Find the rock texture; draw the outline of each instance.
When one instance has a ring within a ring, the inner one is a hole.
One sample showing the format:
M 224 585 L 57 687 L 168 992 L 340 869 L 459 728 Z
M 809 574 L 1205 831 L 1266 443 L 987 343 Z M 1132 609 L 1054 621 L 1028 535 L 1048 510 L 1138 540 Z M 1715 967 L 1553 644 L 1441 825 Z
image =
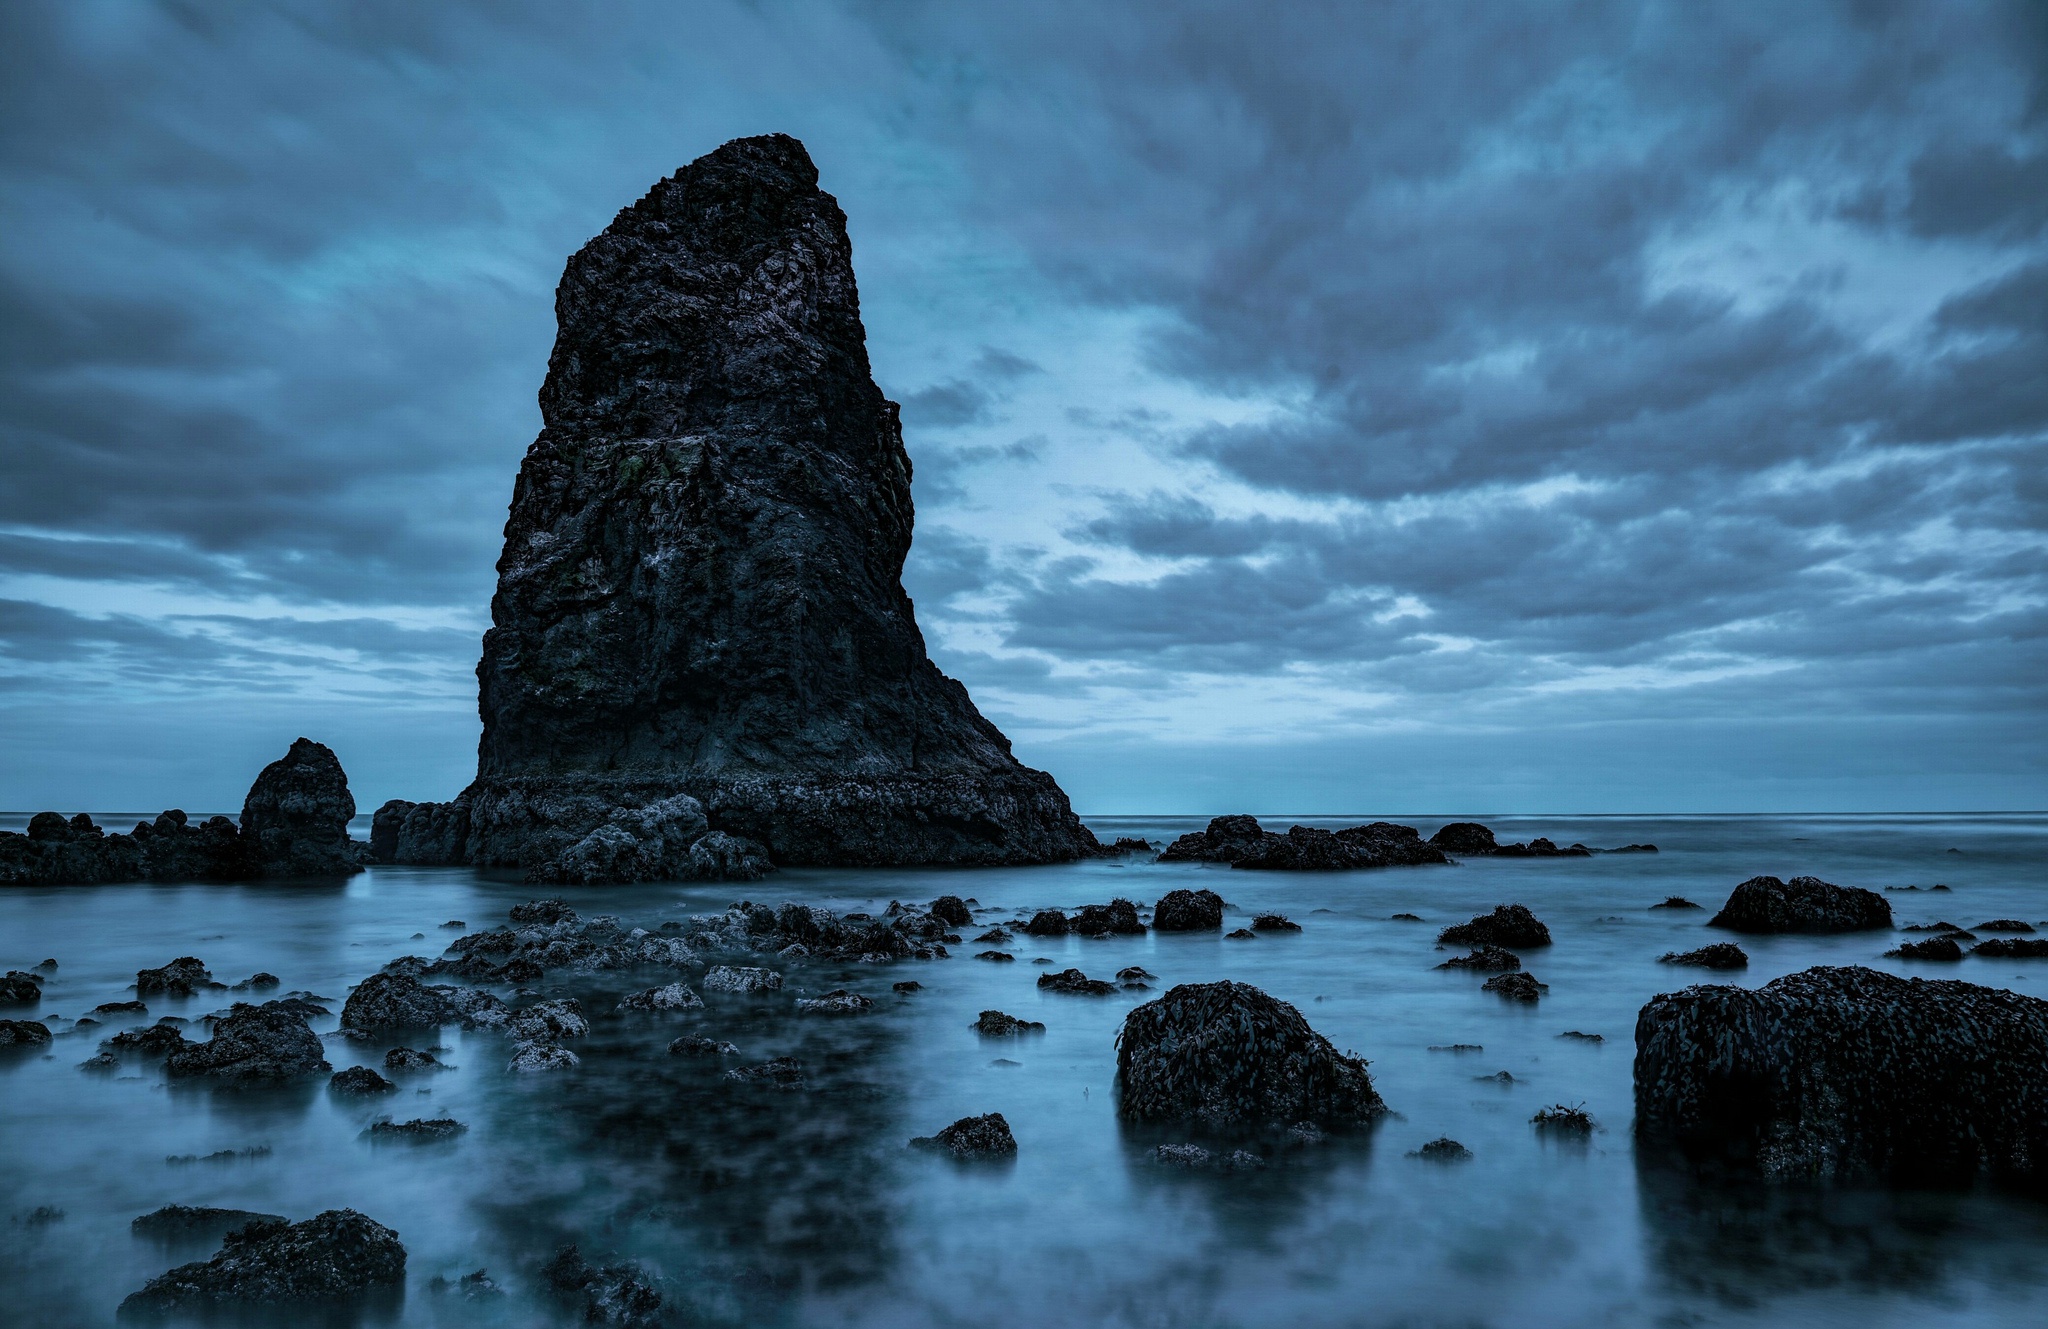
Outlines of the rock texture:
M 332 1301 L 403 1284 L 406 1254 L 396 1232 L 351 1209 L 330 1210 L 297 1225 L 278 1220 L 257 1220 L 227 1234 L 220 1252 L 209 1261 L 182 1265 L 156 1278 L 121 1303 L 123 1315 L 271 1304 Z
M 1154 909 L 1153 927 L 1159 931 L 1212 931 L 1222 929 L 1224 902 L 1215 892 L 1177 889 L 1169 892 L 1158 901 Z
M 219 815 L 194 826 L 183 810 L 170 809 L 126 834 L 109 834 L 82 812 L 68 819 L 54 812 L 37 813 L 24 834 L 0 831 L 0 884 L 90 884 L 142 880 L 242 880 L 271 877 L 345 875 L 362 869 L 371 849 L 349 838 L 346 826 L 356 809 L 342 768 L 330 748 L 302 737 L 295 741 L 285 757 L 264 768 L 245 799 L 241 825 Z
M 1440 945 L 1494 946 L 1513 948 L 1532 948 L 1553 944 L 1546 926 L 1521 904 L 1498 905 L 1490 914 L 1476 916 L 1468 922 L 1441 929 L 1437 940 Z
M 558 336 L 540 399 L 544 424 L 518 475 L 479 673 L 482 728 L 477 781 L 453 804 L 390 808 L 383 837 L 399 861 L 448 861 L 456 826 L 467 824 L 462 856 L 482 865 L 518 865 L 560 880 L 597 880 L 612 849 L 639 874 L 652 859 L 673 871 L 673 838 L 664 828 L 660 854 L 627 846 L 607 825 L 645 845 L 635 822 L 687 794 L 714 830 L 757 843 L 778 863 L 859 865 L 1064 862 L 1099 851 L 1051 777 L 1017 763 L 1007 740 L 930 660 L 899 578 L 912 538 L 910 471 L 897 412 L 871 380 L 844 216 L 800 142 L 772 135 L 732 141 L 658 183 L 570 260 L 557 292 Z M 595 833 L 603 838 L 559 871 L 552 865 Z
M 917 1137 L 910 1142 L 913 1147 L 949 1153 L 956 1159 L 975 1160 L 1008 1158 L 1016 1156 L 1017 1146 L 1011 1129 L 1001 1113 L 990 1113 L 982 1116 L 959 1119 L 930 1137 Z
M 1389 1110 L 1373 1087 L 1365 1061 L 1340 1053 L 1292 1007 L 1245 983 L 1181 984 L 1129 1013 L 1118 1036 L 1116 1085 L 1119 1117 L 1128 1122 L 1198 1122 L 1217 1129 L 1264 1129 L 1306 1122 L 1324 1126 L 1371 1122 Z
M 1889 903 L 1878 892 L 1834 885 L 1808 875 L 1784 882 L 1774 877 L 1759 876 L 1740 883 L 1708 925 L 1753 934 L 1788 933 L 1828 933 L 1890 928 L 1894 924 Z
M 1634 1077 L 1637 1133 L 1644 1141 L 1670 1145 L 1695 1162 L 1776 1179 L 1827 1178 L 1957 1186 L 1985 1177 L 2039 1191 L 2048 1175 L 2048 1001 L 1953 980 L 1905 979 L 1859 967 L 1815 967 L 1753 990 L 1712 985 L 1654 997 L 1638 1015 Z
M 1330 831 L 1296 825 L 1284 835 L 1265 831 L 1251 815 L 1215 817 L 1203 831 L 1184 834 L 1159 855 L 1159 861 L 1203 861 L 1228 863 L 1235 869 L 1317 871 L 1444 863 L 1449 860 L 1441 849 L 1423 841 L 1415 828 L 1382 822 Z
M 283 1002 L 269 1002 L 259 1007 L 239 1002 L 216 1024 L 210 1041 L 188 1044 L 169 1053 L 165 1067 L 171 1076 L 203 1076 L 236 1084 L 278 1083 L 315 1072 L 330 1071 L 320 1041 L 297 1010 Z

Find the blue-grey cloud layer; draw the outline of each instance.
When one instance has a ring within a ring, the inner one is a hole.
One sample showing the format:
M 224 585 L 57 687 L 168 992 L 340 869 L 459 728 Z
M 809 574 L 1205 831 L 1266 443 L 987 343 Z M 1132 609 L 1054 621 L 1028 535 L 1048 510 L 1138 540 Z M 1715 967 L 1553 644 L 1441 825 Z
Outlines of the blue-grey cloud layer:
M 1150 5 L 614 7 L 602 22 L 547 5 L 12 6 L 0 22 L 0 706 L 38 743 L 63 707 L 157 692 L 203 708 L 236 691 L 460 711 L 512 468 L 529 437 L 560 261 L 651 179 L 732 134 L 782 127 L 805 137 L 851 213 L 884 387 L 904 402 L 922 508 L 911 585 L 942 658 L 1048 762 L 1139 744 L 1298 744 L 1336 807 L 1347 784 L 1328 729 L 1540 736 L 1623 723 L 1633 770 L 1683 735 L 1840 720 L 1808 764 L 1818 781 L 1860 773 L 1909 733 L 1946 727 L 1957 793 L 1896 778 L 1897 802 L 1986 797 L 1965 759 L 1976 734 L 2013 803 L 2039 802 L 2048 776 L 2010 751 L 2043 734 L 2048 535 L 2048 10 L 1984 4 L 1204 7 L 1168 16 Z M 1072 328 L 1129 327 L 1129 374 L 1088 378 L 1052 354 Z M 1061 769 L 1095 807 L 1146 804 L 1142 773 L 1103 788 Z M 1676 774 L 1646 801 L 1688 806 Z

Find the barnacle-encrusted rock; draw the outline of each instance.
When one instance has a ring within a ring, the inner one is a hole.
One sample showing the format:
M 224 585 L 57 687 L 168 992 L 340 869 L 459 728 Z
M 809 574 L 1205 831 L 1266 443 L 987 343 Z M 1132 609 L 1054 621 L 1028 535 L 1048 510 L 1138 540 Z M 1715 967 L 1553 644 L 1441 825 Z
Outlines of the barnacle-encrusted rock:
M 793 1058 L 781 1057 L 753 1065 L 733 1068 L 725 1072 L 725 1079 L 738 1083 L 757 1084 L 784 1090 L 796 1090 L 804 1087 L 802 1063 Z
M 401 1071 L 443 1069 L 443 1065 L 431 1052 L 399 1046 L 386 1052 L 384 1059 L 385 1070 L 396 1072 Z
M 1283 835 L 1265 831 L 1252 816 L 1239 815 L 1214 818 L 1203 831 L 1184 834 L 1160 854 L 1160 861 L 1209 861 L 1230 863 L 1234 868 L 1307 871 L 1336 870 L 1447 862 L 1444 851 L 1424 842 L 1414 828 L 1383 822 L 1331 831 L 1296 825 Z
M 1515 948 L 1528 948 L 1551 945 L 1551 938 L 1547 927 L 1522 904 L 1499 905 L 1489 914 L 1476 916 L 1467 923 L 1444 928 L 1437 937 L 1439 944 L 1476 946 L 1487 945 Z
M 1719 970 L 1729 970 L 1747 968 L 1748 956 L 1734 943 L 1716 943 L 1687 952 L 1669 952 L 1660 957 L 1660 962 Z
M 185 1044 L 170 1053 L 165 1064 L 170 1076 L 205 1076 L 234 1083 L 282 1082 L 308 1073 L 330 1071 L 319 1038 L 309 1030 L 304 1016 L 288 1003 L 275 1001 L 256 1006 L 236 1002 L 229 1015 L 215 1023 L 212 1036 L 207 1042 Z
M 405 974 L 384 972 L 371 975 L 355 988 L 345 1003 L 341 1019 L 345 1027 L 367 1031 L 388 1028 L 432 1028 L 452 1021 L 456 1018 L 445 993 Z
M 2048 958 L 2048 940 L 2033 938 L 1994 938 L 1979 943 L 1971 948 L 1970 955 L 1987 958 Z M 1951 934 L 1957 936 L 1966 936 L 1969 934 Z
M 363 1133 L 373 1141 L 399 1141 L 418 1143 L 447 1141 L 467 1132 L 467 1125 L 450 1117 L 429 1119 L 412 1119 L 405 1122 L 380 1121 L 374 1123 Z
M 200 1310 L 208 1306 L 264 1305 L 327 1301 L 358 1295 L 376 1287 L 403 1284 L 406 1254 L 397 1233 L 351 1209 L 329 1210 L 297 1225 L 278 1220 L 258 1220 L 227 1234 L 220 1252 L 208 1261 L 183 1265 L 157 1277 L 122 1302 L 122 1313 Z
M 581 1060 L 573 1051 L 554 1043 L 529 1041 L 515 1044 L 514 1054 L 508 1063 L 508 1070 L 518 1073 L 543 1073 L 574 1068 Z
M 1707 985 L 1655 997 L 1643 1007 L 1637 1022 L 1634 1079 L 1637 1136 L 1646 1143 L 1670 1144 L 1693 1160 L 1777 1179 L 1828 1178 L 1953 1186 L 1986 1177 L 2039 1190 L 2048 1177 L 2048 1001 L 1954 980 L 1905 979 L 1860 967 L 1815 967 L 1754 989 Z
M 777 862 L 818 864 L 1017 863 L 1075 860 L 1099 848 L 1051 777 L 1018 764 L 1006 739 L 931 661 L 900 580 L 914 525 L 909 465 L 897 412 L 872 381 L 844 216 L 796 139 L 769 135 L 732 141 L 661 181 L 570 259 L 557 292 L 558 336 L 540 398 L 543 426 L 519 470 L 479 673 L 482 730 L 477 781 L 463 794 L 471 862 L 537 867 L 629 812 L 684 793 L 702 803 L 712 828 L 764 844 Z
M 1453 957 L 1436 967 L 1440 968 L 1498 972 L 1518 971 L 1521 967 L 1521 959 L 1512 952 L 1495 945 L 1479 945 L 1466 955 Z
M 1158 931 L 1211 931 L 1222 929 L 1224 902 L 1215 892 L 1207 890 L 1194 891 L 1177 889 L 1169 892 L 1158 901 L 1153 912 L 1153 928 Z
M 513 1011 L 506 1029 L 514 1039 L 521 1042 L 552 1042 L 588 1036 L 589 1023 L 576 999 L 550 999 Z
M 1808 875 L 1786 882 L 1762 875 L 1739 884 L 1708 925 L 1746 933 L 1828 933 L 1891 928 L 1893 920 L 1889 903 L 1876 891 L 1834 885 Z
M 930 1137 L 917 1137 L 910 1142 L 913 1147 L 950 1153 L 955 1158 L 967 1160 L 1012 1157 L 1018 1152 L 1012 1131 L 1002 1113 L 990 1113 L 980 1116 L 959 1119 Z
M 1338 1053 L 1293 1007 L 1248 984 L 1225 981 L 1177 986 L 1129 1013 L 1118 1037 L 1116 1087 L 1119 1117 L 1130 1122 L 1196 1121 L 1218 1128 L 1272 1128 L 1307 1122 L 1327 1126 L 1370 1122 L 1387 1112 L 1362 1059 Z
M 115 1050 L 160 1058 L 189 1045 L 180 1028 L 170 1022 L 160 1022 L 155 1025 L 126 1030 L 116 1034 L 109 1040 L 107 1046 Z

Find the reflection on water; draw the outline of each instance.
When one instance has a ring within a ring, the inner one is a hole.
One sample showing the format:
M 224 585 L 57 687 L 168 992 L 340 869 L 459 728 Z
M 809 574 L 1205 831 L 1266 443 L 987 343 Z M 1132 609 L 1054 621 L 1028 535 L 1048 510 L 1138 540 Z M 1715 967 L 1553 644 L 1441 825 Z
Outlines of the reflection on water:
M 195 953 L 228 982 L 260 969 L 335 1001 L 390 957 L 439 951 L 450 918 L 488 927 L 531 889 L 466 870 L 383 868 L 341 885 L 127 886 L 0 893 L 0 969 L 59 959 L 42 1007 L 57 1040 L 0 1060 L 0 1319 L 44 1325 L 107 1324 L 120 1298 L 172 1264 L 209 1255 L 215 1244 L 137 1238 L 129 1220 L 172 1202 L 290 1215 L 349 1205 L 399 1230 L 411 1256 L 403 1298 L 367 1318 L 411 1325 L 561 1325 L 581 1316 L 541 1287 L 540 1265 L 572 1241 L 597 1263 L 634 1259 L 657 1280 L 679 1325 L 1255 1325 L 2034 1324 L 2048 1321 L 2048 1217 L 2014 1198 L 1712 1187 L 1636 1160 L 1629 1136 L 1633 1015 L 1649 994 L 1701 978 L 1656 964 L 1659 954 L 1700 944 L 1705 914 L 1647 910 L 1669 894 L 1714 904 L 1747 875 L 1812 873 L 1854 885 L 1954 888 L 1890 895 L 1901 922 L 2048 916 L 2036 877 L 2048 819 L 2007 818 L 1497 820 L 1508 838 L 1660 843 L 1665 853 L 1302 877 L 1118 861 L 1019 871 L 790 871 L 746 891 L 853 910 L 948 893 L 979 897 L 981 926 L 1022 912 L 1213 885 L 1238 911 L 1284 910 L 1306 930 L 1247 942 L 1185 935 L 1014 941 L 1011 966 L 957 958 L 884 967 L 790 962 L 785 992 L 760 998 L 707 993 L 703 1011 L 621 1016 L 612 1007 L 661 974 L 549 974 L 541 993 L 577 997 L 594 1018 L 574 1072 L 514 1077 L 502 1035 L 446 1029 L 435 1045 L 452 1070 L 393 1072 L 399 1091 L 378 1101 L 331 1097 L 323 1086 L 237 1093 L 165 1079 L 136 1060 L 100 1076 L 75 1069 L 125 1018 L 79 1030 L 71 1019 L 124 996 L 136 969 Z M 1362 1054 L 1395 1114 L 1372 1130 L 1271 1154 L 1262 1171 L 1173 1170 L 1152 1156 L 1174 1134 L 1121 1129 L 1110 1098 L 1116 1028 L 1144 991 L 1097 999 L 1037 991 L 1035 958 L 1101 976 L 1138 963 L 1168 984 L 1235 977 L 1294 1002 L 1335 1044 Z M 1435 970 L 1434 928 L 1510 900 L 1535 909 L 1558 943 L 1524 958 L 1550 992 L 1531 1009 L 1480 992 L 1481 976 Z M 734 888 L 646 886 L 576 891 L 577 908 L 648 925 L 727 905 Z M 905 1148 L 958 1117 L 1002 1111 L 1020 1142 L 1014 1165 L 974 1168 Z M 1816 962 L 1879 964 L 1885 937 L 1744 939 L 1752 985 Z M 471 1128 L 446 1143 L 371 1146 L 369 1123 L 447 1115 Z M 1602 1129 L 1579 1143 L 1540 1136 L 1528 1117 L 1557 1102 L 1586 1105 Z M 785 1055 L 806 1066 L 801 1092 L 730 1083 L 722 1070 Z M 1967 961 L 1959 975 L 2040 995 L 2048 965 Z M 876 999 L 867 1016 L 796 1015 L 792 998 L 843 986 Z M 988 1040 L 969 1027 L 984 1008 L 1045 1022 L 1043 1036 Z M 737 1043 L 739 1058 L 668 1057 L 667 1042 L 685 1032 Z M 388 1046 L 327 1038 L 330 1062 L 379 1066 Z M 1096 830 L 1161 838 L 1196 822 L 1130 818 Z M 150 998 L 150 1015 L 197 1017 L 226 1003 Z M 1456 1164 L 1414 1156 L 1441 1135 L 1474 1151 Z M 500 1293 L 467 1296 L 458 1280 L 482 1267 Z

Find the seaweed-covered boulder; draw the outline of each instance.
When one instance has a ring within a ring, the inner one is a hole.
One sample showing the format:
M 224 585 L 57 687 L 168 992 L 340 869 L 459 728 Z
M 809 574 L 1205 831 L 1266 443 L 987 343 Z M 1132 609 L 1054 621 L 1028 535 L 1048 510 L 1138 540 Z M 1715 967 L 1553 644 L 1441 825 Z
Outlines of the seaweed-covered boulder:
M 1454 822 L 1444 826 L 1429 838 L 1429 843 L 1448 854 L 1478 856 L 1494 853 L 1498 846 L 1494 833 L 1485 825 L 1474 822 Z
M 1495 945 L 1479 945 L 1466 955 L 1453 957 L 1436 967 L 1443 969 L 1461 969 L 1486 972 L 1509 972 L 1521 970 L 1521 959 L 1512 952 Z
M 1964 952 L 1954 936 L 1940 936 L 1920 941 L 1903 943 L 1898 947 L 1885 953 L 1886 957 L 1920 961 L 1959 962 L 1964 958 Z
M 1775 980 L 1759 989 L 1706 985 L 1655 997 L 1638 1014 L 1634 1076 L 1636 1131 L 1643 1143 L 1674 1147 L 1693 1162 L 1776 1180 L 1814 1178 L 1964 1186 L 1981 1176 L 2040 1191 L 2048 1179 L 2048 1001 L 1960 981 L 1902 978 L 1861 967 L 1817 967 Z
M 382 1288 L 403 1286 L 406 1254 L 396 1232 L 351 1209 L 328 1210 L 302 1223 L 290 1224 L 280 1220 L 258 1220 L 227 1234 L 219 1253 L 208 1261 L 183 1265 L 153 1279 L 121 1304 L 122 1314 L 202 1311 L 207 1308 L 337 1301 Z
M 161 995 L 181 997 L 192 996 L 203 990 L 219 990 L 226 986 L 215 981 L 203 961 L 190 956 L 174 959 L 158 969 L 137 971 L 136 988 L 139 996 Z
M 1739 884 L 1707 926 L 1754 934 L 1793 933 L 1829 933 L 1892 928 L 1893 922 L 1889 903 L 1878 892 L 1835 885 L 1807 875 L 1787 881 L 1761 875 Z
M 1015 1157 L 1017 1147 L 1013 1134 L 1005 1118 L 1000 1112 L 959 1119 L 930 1137 L 917 1137 L 910 1142 L 913 1147 L 951 1154 L 956 1159 L 979 1160 Z
M 1139 919 L 1136 907 L 1130 900 L 1118 898 L 1105 905 L 1085 905 L 1068 922 L 1068 929 L 1076 935 L 1092 937 L 1111 935 L 1140 935 L 1147 930 Z
M 1177 889 L 1169 892 L 1158 901 L 1153 912 L 1153 926 L 1155 930 L 1176 932 L 1221 930 L 1223 921 L 1224 901 L 1214 891 Z
M 357 810 L 341 766 L 332 749 L 303 737 L 296 740 L 284 757 L 266 766 L 250 787 L 239 826 L 257 874 L 267 876 L 315 876 L 349 874 L 360 870 L 370 851 L 350 838 L 347 826 Z
M 422 983 L 415 977 L 400 973 L 380 973 L 371 975 L 355 988 L 345 1003 L 341 1019 L 344 1027 L 368 1031 L 389 1028 L 430 1028 L 452 1022 L 457 1018 L 445 993 Z
M 1195 1121 L 1215 1128 L 1266 1129 L 1306 1122 L 1327 1126 L 1372 1122 L 1388 1110 L 1370 1080 L 1365 1060 L 1338 1053 L 1326 1038 L 1314 1031 L 1296 1008 L 1244 983 L 1224 982 L 1175 986 L 1162 996 L 1131 1011 L 1118 1036 L 1116 1086 L 1119 1117 L 1133 1123 Z
M 1437 937 L 1438 944 L 1475 946 L 1488 945 L 1513 948 L 1532 948 L 1553 944 L 1547 927 L 1522 904 L 1499 905 L 1489 914 L 1476 916 L 1467 923 L 1444 928 Z
M 1747 968 L 1748 958 L 1738 945 L 1723 942 L 1681 953 L 1677 952 L 1667 953 L 1660 958 L 1661 963 L 1698 967 L 1717 970 L 1730 970 Z
M 1040 989 L 1069 994 L 1106 996 L 1115 994 L 1118 990 L 1116 983 L 1088 978 L 1083 971 L 1076 968 L 1069 968 L 1056 973 L 1049 972 L 1039 975 L 1036 985 Z
M 303 1015 L 285 1002 L 268 1002 L 259 1007 L 237 1002 L 228 1015 L 216 1023 L 209 1041 L 185 1044 L 170 1053 L 164 1066 L 172 1077 L 204 1076 L 233 1083 L 283 1082 L 303 1075 L 330 1070 L 319 1038 L 310 1030 Z
M 39 1021 L 0 1019 L 0 1047 L 21 1047 L 46 1045 L 51 1041 L 52 1035 L 47 1026 Z

